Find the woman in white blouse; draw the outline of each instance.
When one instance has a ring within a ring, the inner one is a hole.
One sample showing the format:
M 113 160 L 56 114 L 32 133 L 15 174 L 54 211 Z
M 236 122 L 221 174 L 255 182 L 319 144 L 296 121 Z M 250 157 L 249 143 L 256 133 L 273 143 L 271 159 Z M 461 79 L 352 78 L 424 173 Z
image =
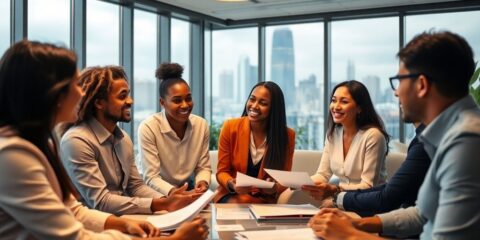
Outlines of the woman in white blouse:
M 328 183 L 333 174 L 339 178 L 339 187 L 343 190 L 366 189 L 385 182 L 386 178 L 386 172 L 384 163 L 387 152 L 389 137 L 384 128 L 383 122 L 374 109 L 370 96 L 366 87 L 358 81 L 353 80 L 343 82 L 335 86 L 332 92 L 328 122 L 328 131 L 326 135 L 325 144 L 320 165 L 316 174 L 311 177 L 317 185 L 324 183 Z
M 83 93 L 77 82 L 76 54 L 68 49 L 46 44 L 24 40 L 15 44 L 6 51 L 0 61 L 0 217 L 0 239 L 132 239 L 123 233 L 145 237 L 158 237 L 161 231 L 145 221 L 130 220 L 84 207 L 73 197 L 75 190 L 60 161 L 52 131 L 53 127 L 60 122 L 72 122 L 76 120 L 76 109 Z M 193 222 L 185 224 L 170 238 L 175 239 L 204 239 L 208 233 L 202 219 L 197 219 Z

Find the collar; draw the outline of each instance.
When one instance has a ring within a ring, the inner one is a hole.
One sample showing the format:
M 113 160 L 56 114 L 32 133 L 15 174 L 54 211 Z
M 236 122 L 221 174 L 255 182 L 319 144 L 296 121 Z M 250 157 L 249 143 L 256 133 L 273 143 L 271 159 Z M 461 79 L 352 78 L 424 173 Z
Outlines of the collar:
M 167 119 L 165 110 L 162 110 L 157 118 L 157 119 L 160 123 L 160 127 L 161 133 L 167 133 L 171 132 L 175 134 L 176 134 L 172 128 L 171 128 L 170 124 Z M 185 134 L 186 137 L 187 135 L 187 133 L 191 131 L 192 127 L 191 118 L 191 113 L 187 122 L 187 126 Z
M 96 137 L 100 144 L 102 144 L 106 141 L 112 138 L 112 137 L 116 139 L 122 139 L 124 136 L 122 132 L 117 125 L 115 128 L 113 134 L 108 131 L 95 117 L 90 118 L 87 123 Z
M 469 109 L 478 108 L 475 102 L 471 96 L 468 95 L 455 102 L 442 112 L 427 126 L 425 128 L 419 137 L 419 139 L 423 142 L 433 146 L 436 149 L 441 144 L 442 138 L 449 129 L 453 127 L 461 112 Z

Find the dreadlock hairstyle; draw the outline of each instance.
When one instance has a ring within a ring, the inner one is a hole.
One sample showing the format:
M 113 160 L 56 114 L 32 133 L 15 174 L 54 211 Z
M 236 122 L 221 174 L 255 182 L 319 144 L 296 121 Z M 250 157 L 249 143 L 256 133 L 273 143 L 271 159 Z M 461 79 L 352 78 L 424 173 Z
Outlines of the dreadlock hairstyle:
M 32 41 L 24 40 L 13 44 L 4 54 L 0 61 L 0 127 L 8 126 L 14 129 L 20 137 L 32 143 L 44 154 L 55 173 L 61 188 L 63 201 L 76 192 L 59 158 L 56 146 L 56 140 L 52 133 L 54 123 L 61 97 L 66 95 L 76 76 L 77 69 L 76 64 L 77 59 L 75 53 L 65 48 L 49 44 Z
M 118 66 L 105 66 L 103 67 L 97 66 L 85 69 L 81 74 L 79 78 L 79 83 L 82 87 L 82 89 L 85 94 L 81 101 L 79 105 L 78 115 L 78 119 L 76 124 L 79 124 L 85 120 L 89 120 L 93 117 L 95 113 L 95 109 L 94 104 L 96 99 L 107 99 L 109 93 L 111 89 L 112 82 L 117 79 L 124 79 L 128 81 L 127 75 L 122 67 Z
M 271 99 L 271 103 L 269 115 L 266 126 L 267 130 L 267 150 L 265 154 L 265 167 L 275 169 L 283 169 L 287 157 L 286 150 L 288 146 L 288 137 L 286 116 L 284 95 L 280 87 L 275 82 L 269 81 L 257 83 L 252 89 L 248 96 L 250 96 L 254 90 L 256 88 L 261 86 L 266 88 L 270 93 Z M 242 116 L 247 116 L 247 111 L 246 107 L 248 99 L 243 110 Z

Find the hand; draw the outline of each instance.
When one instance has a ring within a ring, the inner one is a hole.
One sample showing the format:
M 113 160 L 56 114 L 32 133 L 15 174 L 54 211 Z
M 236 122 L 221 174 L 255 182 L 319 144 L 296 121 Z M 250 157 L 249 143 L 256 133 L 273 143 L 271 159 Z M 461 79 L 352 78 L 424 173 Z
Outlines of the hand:
M 338 186 L 332 185 L 325 183 L 319 183 L 314 186 L 306 185 L 302 186 L 302 190 L 307 192 L 315 199 L 320 201 L 328 197 L 330 197 L 334 195 L 334 193 L 338 190 Z
M 321 202 L 319 209 L 320 208 L 334 208 L 333 202 L 333 198 L 327 198 L 325 199 Z
M 194 190 L 187 191 L 188 187 L 188 185 L 187 183 L 183 183 L 185 184 L 178 188 L 176 187 L 172 187 L 168 193 L 168 196 L 171 196 L 173 194 L 178 194 L 189 195 L 195 192 Z
M 235 192 L 239 194 L 248 194 L 252 192 L 253 190 L 251 186 L 241 187 L 237 187 L 236 184 L 236 179 L 230 179 L 229 181 L 231 185 L 233 185 Z
M 152 224 L 146 221 L 131 220 L 127 220 L 125 224 L 125 233 L 132 235 L 136 235 L 142 237 L 142 238 L 149 237 L 157 237 L 161 235 L 161 231 L 159 228 L 155 228 Z
M 175 232 L 171 237 L 173 238 L 171 239 L 179 239 L 198 240 L 202 240 L 207 238 L 209 233 L 208 228 L 208 226 L 206 226 L 206 220 L 203 218 L 196 217 L 193 221 L 183 223 Z
M 188 186 L 186 184 L 180 188 L 176 189 L 171 192 L 170 196 L 162 198 L 153 199 L 151 208 L 153 212 L 164 210 L 170 211 L 174 211 L 182 208 L 188 205 L 197 199 L 203 194 L 199 193 L 184 193 Z
M 324 208 L 319 211 L 315 216 L 310 219 L 308 226 L 312 228 L 316 236 L 325 239 L 348 239 L 354 236 L 360 232 L 354 226 L 352 218 L 351 218 L 339 210 L 338 209 Z
M 153 237 L 160 236 L 161 232 L 160 229 L 156 228 L 151 224 L 149 222 L 129 219 L 127 218 L 120 218 L 112 215 L 107 218 L 104 227 L 106 229 L 115 229 L 121 232 L 142 237 L 142 238 L 147 237 Z
M 208 183 L 205 181 L 201 181 L 197 183 L 195 187 L 195 192 L 198 193 L 203 193 L 207 191 L 208 189 Z

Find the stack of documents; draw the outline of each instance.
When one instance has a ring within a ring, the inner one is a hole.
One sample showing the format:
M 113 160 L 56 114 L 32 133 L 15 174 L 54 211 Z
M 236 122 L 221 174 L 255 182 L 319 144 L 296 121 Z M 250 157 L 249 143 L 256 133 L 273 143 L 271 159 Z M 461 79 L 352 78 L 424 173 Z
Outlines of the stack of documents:
M 255 218 L 259 222 L 278 222 L 289 223 L 293 222 L 295 223 L 306 222 L 320 210 L 314 206 L 310 204 L 297 205 L 283 204 L 253 204 L 249 206 L 249 208 Z
M 248 231 L 238 232 L 235 234 L 237 240 L 318 240 L 314 234 L 312 229 L 308 228 L 299 228 L 297 229 L 290 229 L 274 230 L 252 231 Z
M 295 189 L 301 188 L 301 186 L 306 185 L 310 185 L 314 186 L 315 184 L 314 183 L 308 174 L 309 173 L 303 172 L 297 172 L 285 171 L 270 169 L 265 169 L 266 173 L 268 174 L 273 178 L 279 183 L 284 186 L 289 187 Z
M 175 229 L 179 227 L 183 222 L 191 220 L 208 204 L 209 204 L 217 193 L 218 192 L 213 192 L 209 189 L 199 198 L 195 201 L 189 205 L 179 210 L 162 215 L 149 217 L 146 219 L 156 227 L 160 228 L 162 231 L 166 231 Z

